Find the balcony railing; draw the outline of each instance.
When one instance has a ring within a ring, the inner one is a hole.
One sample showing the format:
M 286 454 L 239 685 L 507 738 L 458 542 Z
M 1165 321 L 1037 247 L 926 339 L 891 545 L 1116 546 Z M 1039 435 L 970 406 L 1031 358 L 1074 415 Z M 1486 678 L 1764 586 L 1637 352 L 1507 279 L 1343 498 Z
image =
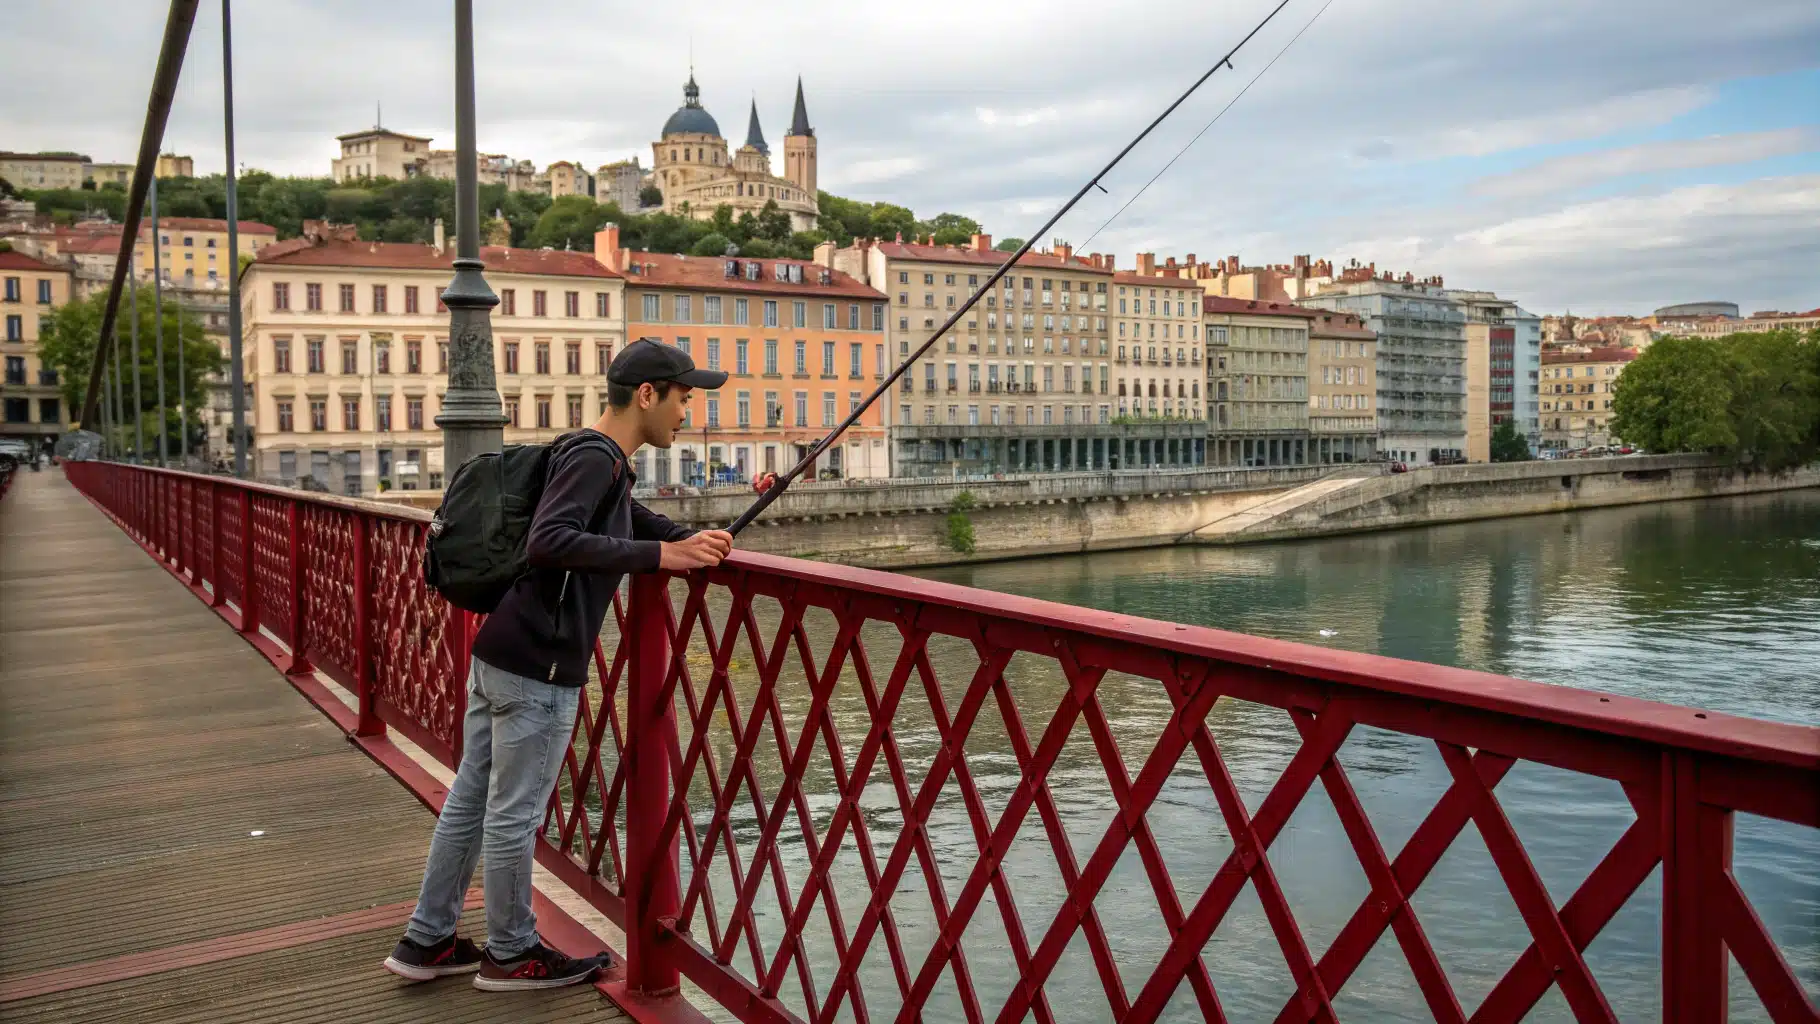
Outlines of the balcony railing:
M 1775 1021 L 1814 1021 L 1811 946 L 1792 965 L 1732 871 L 1733 823 L 1739 812 L 1785 824 L 1798 859 L 1820 824 L 1820 730 L 1038 601 L 892 574 L 741 552 L 706 573 L 637 576 L 609 619 L 537 845 L 537 860 L 627 933 L 625 988 L 671 994 L 684 975 L 739 1021 L 1057 1020 L 1058 1000 L 1103 999 L 1110 1019 L 1147 1024 L 1163 1015 L 1228 1020 L 1219 992 L 1258 955 L 1285 965 L 1286 989 L 1244 1019 L 1336 1020 L 1369 953 L 1412 981 L 1405 1011 L 1461 1022 L 1469 1011 L 1431 936 L 1462 934 L 1447 898 L 1422 888 L 1448 852 L 1490 857 L 1472 897 L 1512 903 L 1520 926 L 1471 950 L 1477 1019 L 1518 1021 L 1547 996 L 1583 1020 L 1615 1020 L 1607 985 L 1638 984 L 1586 950 L 1621 910 L 1659 916 L 1660 960 L 1642 982 L 1677 1023 L 1726 1020 L 1731 964 Z M 420 554 L 429 514 L 229 480 L 105 463 L 73 463 L 68 478 L 340 724 L 356 743 L 432 804 L 439 786 L 386 738 L 393 728 L 451 768 L 458 762 L 474 616 L 450 608 L 422 583 Z M 1631 818 L 1611 842 L 1565 852 L 1588 870 L 1570 890 L 1537 869 L 1589 834 L 1564 826 L 1526 844 L 1507 815 L 1505 777 L 1540 767 L 1618 796 Z M 1436 753 L 1440 785 L 1383 835 L 1353 785 L 1359 758 L 1383 758 L 1391 734 Z M 1362 887 L 1295 911 L 1284 832 L 1299 808 L 1314 804 L 1338 826 L 1303 829 L 1295 843 L 1318 848 L 1322 870 L 1356 865 Z M 1247 723 L 1270 718 L 1292 751 L 1280 770 L 1255 763 L 1265 749 Z M 1150 709 L 1142 729 L 1117 714 L 1130 701 Z M 318 680 L 325 676 L 357 696 L 352 710 Z M 1249 902 L 1262 912 L 1252 926 L 1229 923 Z M 1184 843 L 1209 857 L 1183 873 Z M 1369 746 L 1341 755 L 1348 737 L 1364 733 Z M 1039 860 L 1053 881 L 1029 883 Z M 1309 943 L 1310 910 L 1324 940 Z

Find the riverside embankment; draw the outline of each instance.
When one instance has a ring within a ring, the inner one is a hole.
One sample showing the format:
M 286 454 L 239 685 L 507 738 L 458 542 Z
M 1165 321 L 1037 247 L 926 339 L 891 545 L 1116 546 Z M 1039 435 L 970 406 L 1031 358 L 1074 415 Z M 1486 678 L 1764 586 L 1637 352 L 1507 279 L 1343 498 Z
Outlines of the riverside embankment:
M 1439 467 L 1392 475 L 1375 466 L 1109 474 L 1062 474 L 989 481 L 932 480 L 886 485 L 816 485 L 792 489 L 741 537 L 741 546 L 765 552 L 882 568 L 908 568 L 1023 557 L 1192 543 L 1236 544 L 1597 507 L 1720 496 L 1820 486 L 1820 465 L 1779 473 L 1746 470 L 1703 455 L 1666 455 Z M 644 498 L 646 504 L 678 521 L 702 526 L 726 524 L 753 500 L 749 492 L 731 491 L 692 496 Z M 958 495 L 970 494 L 974 551 L 961 553 L 950 545 L 948 515 Z

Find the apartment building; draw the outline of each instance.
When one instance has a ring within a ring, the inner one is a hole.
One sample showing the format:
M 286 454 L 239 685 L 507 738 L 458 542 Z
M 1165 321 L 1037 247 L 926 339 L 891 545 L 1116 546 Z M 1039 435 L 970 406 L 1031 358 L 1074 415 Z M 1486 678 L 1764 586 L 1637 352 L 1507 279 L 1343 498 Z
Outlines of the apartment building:
M 1376 334 L 1376 385 L 1377 451 L 1386 457 L 1415 466 L 1463 460 L 1466 446 L 1466 363 L 1465 314 L 1443 289 L 1439 278 L 1416 279 L 1412 274 L 1372 276 L 1371 268 L 1343 269 L 1333 283 L 1300 300 L 1302 307 L 1354 314 Z
M 41 362 L 37 346 L 44 323 L 53 310 L 70 300 L 73 274 L 66 268 L 17 251 L 5 250 L 0 251 L 0 322 L 5 330 L 0 336 L 0 357 L 4 363 L 4 377 L 0 379 L 0 437 L 33 441 L 42 445 L 53 441 L 68 428 L 68 413 L 62 398 L 57 371 Z
M 387 130 L 377 125 L 373 128 L 337 136 L 341 155 L 332 160 L 331 173 L 336 182 L 356 181 L 365 178 L 385 178 L 400 180 L 416 174 L 429 155 L 431 139 Z
M 1376 448 L 1375 386 L 1376 335 L 1354 314 L 1321 312 L 1310 321 L 1308 378 L 1309 398 L 1309 461 L 1322 464 L 1369 461 L 1374 455 Z
M 69 152 L 50 152 L 34 153 L 0 152 L 0 176 L 17 188 L 38 190 L 51 189 L 79 189 L 85 180 L 84 168 L 93 162 L 87 156 Z
M 758 472 L 784 472 L 807 455 L 809 449 L 860 404 L 889 371 L 885 326 L 886 296 L 845 273 L 802 260 L 692 257 L 620 249 L 618 227 L 610 226 L 596 235 L 596 259 L 625 276 L 627 337 L 649 337 L 685 350 L 698 366 L 730 374 L 722 389 L 696 396 L 682 434 L 671 450 L 638 453 L 640 480 L 656 484 L 747 481 Z M 881 400 L 805 473 L 806 479 L 881 478 L 892 475 Z
M 439 489 L 443 483 L 442 434 L 435 424 L 446 385 L 449 318 L 438 297 L 451 278 L 452 247 L 357 241 L 352 230 L 306 222 L 304 236 L 262 248 L 242 279 L 246 371 L 253 395 L 249 415 L 254 428 L 256 473 L 262 479 L 291 484 L 307 479 L 336 493 L 370 494 L 382 489 Z M 624 278 L 586 253 L 483 247 L 487 281 L 501 301 L 493 312 L 495 365 L 506 416 L 506 443 L 544 441 L 594 421 L 606 407 L 605 370 L 625 340 Z
M 1549 351 L 1541 356 L 1541 389 L 1542 447 L 1559 449 L 1576 449 L 1610 444 L 1617 440 L 1609 433 L 1615 385 L 1625 366 L 1639 354 L 1632 349 L 1600 348 L 1587 351 Z
M 549 193 L 553 198 L 573 195 L 592 196 L 594 189 L 591 177 L 585 169 L 578 164 L 567 161 L 559 161 L 550 165 L 545 172 L 549 185 Z
M 1445 294 L 1454 301 L 1465 317 L 1466 389 L 1466 457 L 1469 462 L 1490 461 L 1490 436 L 1499 424 L 1510 421 L 1535 445 L 1538 430 L 1536 406 L 1540 367 L 1541 319 L 1489 291 L 1448 290 Z
M 1203 420 L 1202 393 L 1203 378 L 1201 288 L 1175 277 L 1156 277 L 1133 272 L 1115 272 L 1110 307 L 1117 334 L 1112 340 L 1118 417 Z
M 228 223 L 224 219 L 167 217 L 158 219 L 157 239 L 159 267 L 166 285 L 193 289 L 205 283 L 217 284 L 224 289 L 230 272 L 227 235 Z M 276 228 L 259 222 L 241 220 L 237 225 L 239 252 L 256 255 L 264 247 L 277 241 Z M 148 282 L 154 270 L 152 230 L 148 223 L 141 228 L 134 252 L 135 270 Z
M 1209 427 L 1214 465 L 1254 467 L 1307 465 L 1311 460 L 1310 433 L 1309 351 L 1311 328 L 1319 313 L 1286 303 L 1203 296 L 1204 333 L 1207 340 L 1207 383 L 1213 414 Z
M 1119 469 L 1204 464 L 1205 424 L 1185 416 L 1164 419 L 1162 388 L 1161 368 L 1116 363 L 1113 261 L 1104 255 L 1078 256 L 1066 244 L 1028 254 L 901 378 L 888 410 L 897 476 Z M 974 235 L 967 246 L 863 239 L 838 252 L 830 242 L 817 249 L 818 260 L 868 283 L 887 295 L 886 340 L 892 361 L 906 361 L 1011 255 L 994 249 L 989 235 Z M 1131 389 L 1139 379 L 1158 384 L 1157 417 L 1134 416 Z M 1128 393 L 1122 416 L 1114 376 L 1119 368 Z M 1175 412 L 1175 385 L 1168 400 Z

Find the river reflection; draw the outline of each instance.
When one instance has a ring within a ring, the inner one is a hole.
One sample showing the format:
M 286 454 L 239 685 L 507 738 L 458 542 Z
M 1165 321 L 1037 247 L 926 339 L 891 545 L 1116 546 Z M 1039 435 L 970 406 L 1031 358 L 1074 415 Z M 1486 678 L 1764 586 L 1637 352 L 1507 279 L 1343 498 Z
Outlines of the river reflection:
M 1185 548 L 1047 559 L 930 571 L 920 575 L 1007 593 L 1808 724 L 1820 721 L 1820 497 L 1814 491 L 1587 512 L 1245 548 Z M 955 900 L 1021 775 L 1013 729 L 1033 748 L 1065 695 L 1068 682 L 1052 659 L 1018 654 L 1004 671 L 1015 718 L 988 698 L 966 740 L 966 764 L 983 820 L 974 821 L 959 779 L 950 778 L 927 821 L 928 861 L 913 855 L 891 903 L 892 921 L 913 977 L 936 936 L 933 885 Z M 1412 899 L 1417 915 L 1469 1014 L 1526 945 L 1529 937 L 1476 831 L 1468 826 Z M 1557 904 L 1562 903 L 1635 818 L 1616 784 L 1520 762 L 1496 793 Z M 902 833 L 901 794 L 918 792 L 980 661 L 970 643 L 936 636 L 928 644 L 938 701 L 914 672 L 890 725 L 902 779 L 881 754 L 858 801 L 881 870 Z M 1810 993 L 1820 985 L 1820 840 L 1813 832 L 1739 815 L 1735 872 Z M 1317 784 L 1270 849 L 1270 860 L 1313 957 L 1325 951 L 1369 888 L 1331 804 Z M 1339 753 L 1384 847 L 1393 857 L 1450 781 L 1433 744 L 1360 726 Z M 1294 986 L 1255 890 L 1248 885 L 1201 954 L 1229 1020 L 1272 1019 Z M 1232 847 L 1212 792 L 1193 755 L 1183 757 L 1147 817 L 1180 902 L 1192 906 Z M 1658 1017 L 1659 870 L 1594 941 L 1585 959 L 1623 1019 Z M 1142 857 L 1128 845 L 1094 904 L 1128 995 L 1134 998 L 1167 947 L 1169 934 Z M 823 836 L 837 804 L 835 762 L 818 736 L 799 797 L 785 804 L 775 872 L 766 874 L 753 913 L 767 957 L 780 947 L 779 880 L 794 898 L 811 870 L 800 814 Z M 1253 813 L 1300 743 L 1288 715 L 1269 707 L 1223 698 L 1207 718 L 1239 792 Z M 1114 819 L 1111 786 L 1085 722 L 1077 722 L 1049 776 L 1059 826 L 1082 865 Z M 1003 863 L 1002 877 L 1036 946 L 1063 902 L 1063 876 L 1042 816 L 1032 808 Z M 1391 933 L 1387 933 L 1334 1001 L 1342 1020 L 1428 1020 L 1420 993 Z M 1122 761 L 1135 777 L 1173 709 L 1157 682 L 1113 673 L 1097 689 Z M 960 944 L 985 1017 L 992 1019 L 1018 975 L 998 898 L 990 887 Z M 817 608 L 804 621 L 810 664 L 792 649 L 773 691 L 792 745 L 812 707 L 810 673 L 821 674 L 840 629 L 833 615 Z M 1045 987 L 1056 1020 L 1105 1021 L 1112 1016 L 1090 946 L 1078 932 Z M 853 661 L 846 662 L 827 708 L 849 771 L 874 719 Z M 827 875 L 851 935 L 873 885 L 851 828 Z M 894 1014 L 901 1000 L 885 941 L 875 937 L 860 974 L 873 1020 Z M 903 644 L 895 627 L 871 621 L 859 633 L 876 694 L 883 694 Z M 838 961 L 826 914 L 818 907 L 803 938 L 816 990 L 826 992 Z M 766 719 L 751 760 L 767 813 L 785 774 L 774 725 Z M 743 631 L 729 672 L 744 722 L 760 691 L 756 655 Z M 743 790 L 729 818 L 745 867 L 761 834 L 751 792 Z M 944 975 L 924 1015 L 932 1022 L 967 1018 L 951 975 Z M 736 901 L 721 849 L 710 872 L 722 925 Z M 1734 1020 L 1766 1019 L 1747 981 L 1733 969 Z M 705 771 L 689 789 L 697 830 L 706 833 L 714 809 Z M 773 650 L 781 614 L 773 601 L 753 605 L 765 651 Z M 723 712 L 709 738 L 721 772 L 732 761 L 733 741 Z M 1184 983 L 1162 1019 L 1200 1020 L 1202 1011 Z M 1564 1000 L 1552 989 L 1528 1020 L 1572 1020 Z M 698 692 L 708 681 L 710 657 L 698 633 L 689 654 Z M 726 622 L 729 595 L 717 590 L 710 601 L 717 632 Z M 800 1014 L 804 1007 L 794 966 L 783 997 Z M 758 973 L 744 945 L 734 961 L 750 976 Z M 709 940 L 699 911 L 693 932 Z

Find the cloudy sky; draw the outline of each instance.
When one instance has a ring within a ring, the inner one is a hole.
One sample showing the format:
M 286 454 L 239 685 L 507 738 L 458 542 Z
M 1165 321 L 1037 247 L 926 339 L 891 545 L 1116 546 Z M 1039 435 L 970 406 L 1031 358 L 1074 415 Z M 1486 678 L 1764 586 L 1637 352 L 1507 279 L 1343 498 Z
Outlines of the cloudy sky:
M 1820 5 L 1811 0 L 1601 0 L 1331 0 L 1291 0 L 1275 21 L 1122 165 L 1051 234 L 1080 246 L 1274 57 L 1277 63 L 1149 190 L 1089 244 L 1129 263 L 1138 250 L 1284 263 L 1297 252 L 1446 276 L 1450 285 L 1494 289 L 1537 311 L 1642 312 L 1669 302 L 1727 298 L 1751 310 L 1820 306 Z M 480 147 L 537 161 L 644 158 L 663 120 L 678 104 L 692 54 L 705 105 L 737 145 L 753 98 L 779 163 L 795 78 L 802 75 L 820 147 L 821 187 L 849 197 L 971 215 L 999 237 L 1028 234 L 1151 117 L 1274 6 L 1274 0 L 988 1 L 625 4 L 571 0 L 477 3 Z M 235 11 L 239 158 L 244 165 L 297 174 L 327 174 L 336 134 L 369 126 L 381 102 L 386 125 L 453 145 L 449 0 L 240 0 Z M 0 150 L 77 149 L 100 161 L 132 159 L 164 15 L 155 0 L 11 0 L 0 54 L 10 85 L 0 96 Z M 204 0 L 166 140 L 206 172 L 221 169 L 219 4 Z

